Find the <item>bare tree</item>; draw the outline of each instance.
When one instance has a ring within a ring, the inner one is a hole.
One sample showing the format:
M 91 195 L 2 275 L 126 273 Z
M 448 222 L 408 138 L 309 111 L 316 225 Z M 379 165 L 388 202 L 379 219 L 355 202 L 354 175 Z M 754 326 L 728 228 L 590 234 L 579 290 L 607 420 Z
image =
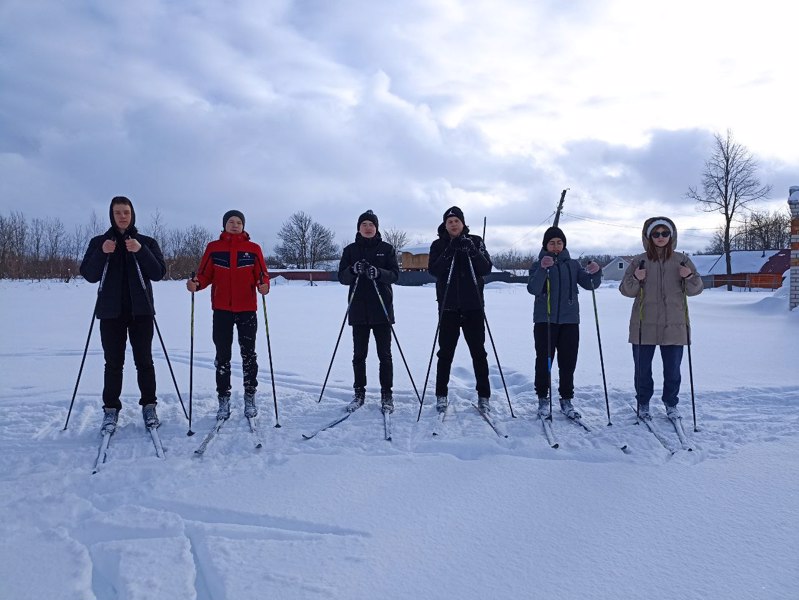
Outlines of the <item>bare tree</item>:
M 150 221 L 148 229 L 144 233 L 155 239 L 160 244 L 164 239 L 166 235 L 166 229 L 164 220 L 159 208 L 156 211 L 150 215 Z
M 293 265 L 297 268 L 315 268 L 321 261 L 333 259 L 337 256 L 339 248 L 334 241 L 334 235 L 332 231 L 313 221 L 310 215 L 300 211 L 291 215 L 281 228 L 277 235 L 281 243 L 275 246 L 274 251 L 277 258 L 283 263 Z
M 687 197 L 699 203 L 703 211 L 710 212 L 720 212 L 724 218 L 723 250 L 726 256 L 726 266 L 728 278 L 732 275 L 730 238 L 733 220 L 739 212 L 752 202 L 766 197 L 771 192 L 771 186 L 762 186 L 756 175 L 758 165 L 748 150 L 733 140 L 732 132 L 728 130 L 725 138 L 718 134 L 714 135 L 715 144 L 711 158 L 706 161 L 702 179 L 702 192 L 692 186 L 687 193 Z M 728 292 L 732 290 L 732 283 L 727 283 Z
M 15 211 L 7 217 L 0 215 L 0 279 L 9 277 L 16 278 L 23 276 L 24 262 L 28 227 L 23 213 Z
M 408 235 L 405 231 L 394 228 L 390 228 L 381 233 L 383 240 L 392 245 L 395 249 L 398 252 L 408 244 Z
M 102 223 L 97 215 L 96 211 L 93 210 L 89 218 L 89 221 L 87 227 L 87 232 L 90 237 L 93 237 L 100 234 L 104 231 L 110 226 L 110 221 L 107 226 Z

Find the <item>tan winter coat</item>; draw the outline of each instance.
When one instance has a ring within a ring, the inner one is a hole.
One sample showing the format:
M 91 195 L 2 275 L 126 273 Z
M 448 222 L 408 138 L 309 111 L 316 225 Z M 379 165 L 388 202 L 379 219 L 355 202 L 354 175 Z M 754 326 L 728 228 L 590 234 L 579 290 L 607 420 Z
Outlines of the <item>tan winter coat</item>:
M 688 296 L 695 296 L 702 292 L 703 284 L 694 264 L 689 257 L 675 251 L 667 261 L 649 261 L 645 253 L 635 256 L 626 271 L 618 290 L 625 296 L 635 298 L 629 326 L 629 343 L 639 344 L 639 322 L 643 321 L 640 343 L 644 345 L 686 345 L 688 341 L 686 326 L 686 310 L 683 289 Z M 672 221 L 664 217 L 655 217 L 645 221 L 642 232 L 642 240 L 645 249 L 647 245 L 646 229 L 654 219 L 663 219 L 670 223 L 672 230 L 672 249 L 676 248 L 677 240 L 677 231 Z M 645 260 L 646 277 L 644 281 L 639 283 L 633 275 L 641 260 Z M 683 280 L 678 271 L 682 261 L 694 274 Z M 640 310 L 643 296 L 643 311 Z

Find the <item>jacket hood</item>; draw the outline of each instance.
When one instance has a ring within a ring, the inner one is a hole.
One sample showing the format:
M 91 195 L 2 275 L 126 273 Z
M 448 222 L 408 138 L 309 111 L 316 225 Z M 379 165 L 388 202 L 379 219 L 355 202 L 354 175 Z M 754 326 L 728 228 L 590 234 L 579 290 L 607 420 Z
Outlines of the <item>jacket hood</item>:
M 644 223 L 642 229 L 642 244 L 645 251 L 648 249 L 648 241 L 647 230 L 652 223 L 659 220 L 664 221 L 668 223 L 672 233 L 671 238 L 671 246 L 673 250 L 676 250 L 677 244 L 677 229 L 672 220 L 666 217 L 660 216 L 648 218 Z
M 135 229 L 136 219 L 136 215 L 135 210 L 132 203 L 129 199 L 122 197 L 126 202 L 116 202 L 118 204 L 129 204 L 131 211 L 131 223 L 127 230 Z M 110 224 L 112 229 L 116 230 L 116 225 L 113 214 L 113 208 L 115 201 L 119 197 L 115 197 L 111 202 L 109 206 L 109 218 Z

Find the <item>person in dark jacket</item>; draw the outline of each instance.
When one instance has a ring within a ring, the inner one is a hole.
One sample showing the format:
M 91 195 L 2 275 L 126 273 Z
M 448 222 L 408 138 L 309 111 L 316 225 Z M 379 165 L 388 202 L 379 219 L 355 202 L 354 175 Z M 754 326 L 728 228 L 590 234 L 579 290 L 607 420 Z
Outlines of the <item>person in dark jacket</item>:
M 566 246 L 566 236 L 559 227 L 551 227 L 546 230 L 538 260 L 533 263 L 530 270 L 527 288 L 529 293 L 535 295 L 534 310 L 534 335 L 536 355 L 535 368 L 535 390 L 539 401 L 538 410 L 540 415 L 550 415 L 550 402 L 548 398 L 552 365 L 557 354 L 559 374 L 559 390 L 561 411 L 570 418 L 580 418 L 579 412 L 574 409 L 572 402 L 574 394 L 574 372 L 576 367 L 579 342 L 579 318 L 578 285 L 588 290 L 595 288 L 601 283 L 601 272 L 598 264 L 590 260 L 584 269 L 577 260 L 571 258 Z
M 129 337 L 136 369 L 143 417 L 146 426 L 151 428 L 161 426 L 156 411 L 156 382 L 152 351 L 152 342 L 154 330 L 154 305 L 151 282 L 161 280 L 166 273 L 166 265 L 157 242 L 152 238 L 139 233 L 135 226 L 135 212 L 131 201 L 127 197 L 117 196 L 112 199 L 109 210 L 111 227 L 103 234 L 91 239 L 80 267 L 80 274 L 90 283 L 100 282 L 95 314 L 100 321 L 100 332 L 105 361 L 103 397 L 104 417 L 101 431 L 111 433 L 115 431 L 121 405 L 120 398 L 122 386 L 126 341 Z
M 492 262 L 480 236 L 470 235 L 461 208 L 453 206 L 444 213 L 442 223 L 438 228 L 438 238 L 430 246 L 428 272 L 436 278 L 436 294 L 440 316 L 439 345 L 436 380 L 436 407 L 439 412 L 445 412 L 448 402 L 448 386 L 452 362 L 459 337 L 462 330 L 472 358 L 478 397 L 478 408 L 485 413 L 489 411 L 490 388 L 485 340 L 483 277 L 491 272 Z
M 381 407 L 384 412 L 392 413 L 394 409 L 392 392 L 393 382 L 393 366 L 391 350 L 391 327 L 394 321 L 392 284 L 398 280 L 399 272 L 395 248 L 381 239 L 378 217 L 370 209 L 359 216 L 355 241 L 344 248 L 339 266 L 338 277 L 339 282 L 349 286 L 349 297 L 351 301 L 348 314 L 348 322 L 352 326 L 353 346 L 354 397 L 346 409 L 353 412 L 365 402 L 366 374 L 366 362 L 370 333 L 374 336 L 379 360 L 379 378 L 381 390 Z
M 222 217 L 223 230 L 219 239 L 211 242 L 207 245 L 195 278 L 187 280 L 186 288 L 192 293 L 210 286 L 213 315 L 213 340 L 215 347 L 216 388 L 219 402 L 217 419 L 227 420 L 230 416 L 231 374 L 231 362 L 234 325 L 237 329 L 242 362 L 244 394 L 244 415 L 248 418 L 255 418 L 258 412 L 255 400 L 258 370 L 257 355 L 255 351 L 257 327 L 257 298 L 256 291 L 264 295 L 269 292 L 270 284 L 267 268 L 260 246 L 250 240 L 249 234 L 244 230 L 245 218 L 241 211 L 229 210 Z

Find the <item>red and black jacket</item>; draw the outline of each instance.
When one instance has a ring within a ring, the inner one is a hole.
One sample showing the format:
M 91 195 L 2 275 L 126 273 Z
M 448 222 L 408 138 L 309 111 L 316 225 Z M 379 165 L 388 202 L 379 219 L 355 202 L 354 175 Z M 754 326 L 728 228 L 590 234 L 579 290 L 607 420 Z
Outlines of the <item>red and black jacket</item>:
M 260 246 L 251 241 L 248 233 L 232 234 L 222 231 L 219 240 L 208 243 L 195 278 L 199 281 L 199 289 L 212 285 L 211 296 L 213 309 L 234 312 L 257 311 L 257 300 L 256 289 L 263 273 L 263 283 L 269 283 L 269 276 Z

